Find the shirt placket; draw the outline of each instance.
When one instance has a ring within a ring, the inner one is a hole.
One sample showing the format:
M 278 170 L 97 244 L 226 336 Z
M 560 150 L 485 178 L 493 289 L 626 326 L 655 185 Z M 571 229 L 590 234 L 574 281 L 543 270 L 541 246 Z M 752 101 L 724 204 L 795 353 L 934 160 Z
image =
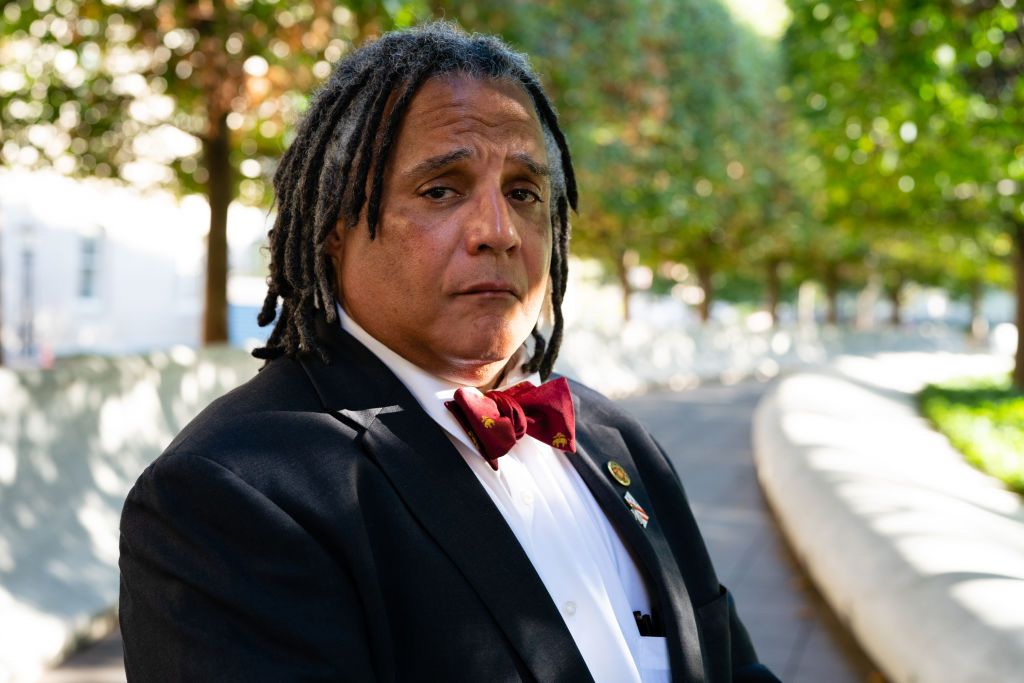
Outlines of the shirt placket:
M 640 681 L 630 648 L 619 628 L 614 609 L 609 601 L 605 579 L 590 550 L 580 534 L 580 529 L 562 494 L 543 490 L 536 484 L 537 495 L 533 505 L 535 518 L 531 542 L 543 550 L 533 562 L 597 681 Z M 549 448 L 527 437 L 516 446 L 536 450 L 523 457 L 558 457 Z

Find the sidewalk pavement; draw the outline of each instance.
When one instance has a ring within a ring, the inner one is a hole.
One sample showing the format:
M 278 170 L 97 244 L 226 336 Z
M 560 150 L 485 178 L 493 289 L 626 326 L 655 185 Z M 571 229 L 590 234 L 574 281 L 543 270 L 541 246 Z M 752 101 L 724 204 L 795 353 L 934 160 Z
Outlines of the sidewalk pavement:
M 958 376 L 991 374 L 1008 370 L 1008 359 L 981 355 L 904 353 L 841 358 L 826 367 L 794 373 L 780 381 L 758 406 L 754 427 L 755 458 L 762 487 L 792 548 L 832 607 L 890 679 L 896 683 L 1001 683 L 1024 680 L 1024 505 L 1019 497 L 965 463 L 960 455 L 918 415 L 913 399 L 924 383 Z
M 763 662 L 785 683 L 885 683 L 876 668 L 837 621 L 789 552 L 759 489 L 751 451 L 751 421 L 758 401 L 772 385 L 752 381 L 730 386 L 712 382 L 684 392 L 652 394 L 619 402 L 643 422 L 667 451 L 681 478 L 721 581 L 733 592 L 739 613 Z
M 755 405 L 765 389 L 765 385 L 753 382 L 732 386 L 711 384 L 686 392 L 653 394 L 620 402 L 648 426 L 670 454 L 683 480 L 721 579 L 734 592 L 740 613 L 764 662 L 787 683 L 846 683 L 883 681 L 852 639 L 843 631 L 787 551 L 759 491 L 751 455 L 750 426 Z M 60 668 L 47 674 L 41 683 L 118 683 L 125 680 L 120 661 L 120 641 L 116 633 L 94 648 L 74 656 Z

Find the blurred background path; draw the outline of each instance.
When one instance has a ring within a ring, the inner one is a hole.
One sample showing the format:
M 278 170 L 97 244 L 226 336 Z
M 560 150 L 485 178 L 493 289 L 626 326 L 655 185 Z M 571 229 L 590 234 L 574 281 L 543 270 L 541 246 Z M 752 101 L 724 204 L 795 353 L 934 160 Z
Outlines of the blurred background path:
M 619 401 L 642 420 L 673 458 L 710 549 L 721 581 L 735 593 L 738 608 L 762 660 L 786 683 L 852 683 L 861 682 L 882 683 L 883 678 L 827 608 L 788 552 L 759 490 L 751 454 L 751 418 L 757 402 L 767 385 L 755 381 L 729 386 L 711 383 L 689 391 L 653 394 Z M 63 666 L 45 676 L 42 683 L 119 683 L 125 680 L 122 666 L 119 634 L 115 633 L 95 646 L 70 658 Z
M 881 683 L 885 680 L 828 608 L 787 549 L 759 487 L 751 452 L 751 421 L 755 406 L 770 384 L 753 381 L 727 386 L 713 382 L 688 391 L 650 394 L 619 402 L 640 418 L 669 454 L 683 482 L 721 581 L 734 593 L 738 610 L 762 661 L 786 683 Z

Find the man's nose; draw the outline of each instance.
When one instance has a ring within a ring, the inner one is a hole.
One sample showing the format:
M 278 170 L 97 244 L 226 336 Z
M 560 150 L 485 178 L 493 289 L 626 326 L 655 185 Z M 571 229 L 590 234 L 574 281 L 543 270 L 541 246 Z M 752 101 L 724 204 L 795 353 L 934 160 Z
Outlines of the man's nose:
M 466 235 L 468 251 L 475 254 L 490 251 L 497 253 L 512 251 L 520 246 L 522 240 L 514 223 L 510 205 L 501 188 L 499 187 L 480 192 L 471 207 L 472 215 L 468 221 Z

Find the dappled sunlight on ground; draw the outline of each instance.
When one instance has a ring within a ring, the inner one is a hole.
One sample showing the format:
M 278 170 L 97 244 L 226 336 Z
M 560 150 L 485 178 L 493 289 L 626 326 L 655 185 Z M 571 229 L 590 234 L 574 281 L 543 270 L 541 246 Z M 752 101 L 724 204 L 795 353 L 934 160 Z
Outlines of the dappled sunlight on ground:
M 53 661 L 73 644 L 74 633 L 87 629 L 116 603 L 118 588 L 118 524 L 124 497 L 144 467 L 163 450 L 175 433 L 205 404 L 256 371 L 258 362 L 239 350 L 216 349 L 197 355 L 190 350 L 131 358 L 84 358 L 61 361 L 54 369 L 16 372 L 0 368 L 0 389 L 4 398 L 0 429 L 0 521 L 0 680 L 7 680 L 25 666 Z

